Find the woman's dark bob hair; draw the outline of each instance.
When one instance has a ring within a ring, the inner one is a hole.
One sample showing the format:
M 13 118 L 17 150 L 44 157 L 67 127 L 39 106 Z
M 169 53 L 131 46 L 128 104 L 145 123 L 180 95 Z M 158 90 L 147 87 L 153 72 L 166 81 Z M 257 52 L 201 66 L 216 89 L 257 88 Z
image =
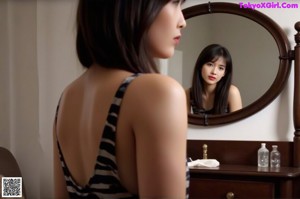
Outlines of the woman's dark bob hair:
M 153 58 L 148 49 L 148 39 L 147 34 L 150 27 L 161 10 L 170 0 L 79 0 L 79 4 L 77 12 L 77 32 L 76 45 L 78 57 L 81 63 L 84 67 L 88 68 L 93 64 L 97 64 L 106 67 L 117 68 L 136 73 L 143 73 L 158 72 Z
M 191 91 L 190 89 L 191 95 L 191 99 L 198 110 L 203 110 L 203 93 L 205 92 L 204 87 L 204 81 L 202 77 L 202 68 L 205 63 L 210 62 L 216 62 L 219 57 L 223 57 L 226 63 L 225 74 L 222 78 L 217 84 L 215 92 L 214 104 L 213 108 L 212 113 L 217 114 L 222 114 L 228 112 L 228 99 L 229 89 L 231 85 L 232 81 L 232 59 L 230 54 L 228 50 L 224 47 L 218 44 L 212 44 L 205 47 L 199 55 L 195 65 L 193 77 Z

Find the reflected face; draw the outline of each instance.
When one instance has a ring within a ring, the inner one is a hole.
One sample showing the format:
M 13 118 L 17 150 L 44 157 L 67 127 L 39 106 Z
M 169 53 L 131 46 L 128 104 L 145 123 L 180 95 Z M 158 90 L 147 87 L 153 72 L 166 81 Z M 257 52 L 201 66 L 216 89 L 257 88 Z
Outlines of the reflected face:
M 160 58 L 167 58 L 171 57 L 174 53 L 175 47 L 179 42 L 181 35 L 181 29 L 186 26 L 186 22 L 183 15 L 181 8 L 182 1 L 178 0 L 171 0 L 164 6 L 149 29 L 149 43 L 150 47 L 153 57 Z
M 226 68 L 226 62 L 224 58 L 222 57 L 220 57 L 214 61 L 208 62 L 203 65 L 201 73 L 202 77 L 204 81 L 207 85 L 213 85 L 218 83 L 225 74 Z

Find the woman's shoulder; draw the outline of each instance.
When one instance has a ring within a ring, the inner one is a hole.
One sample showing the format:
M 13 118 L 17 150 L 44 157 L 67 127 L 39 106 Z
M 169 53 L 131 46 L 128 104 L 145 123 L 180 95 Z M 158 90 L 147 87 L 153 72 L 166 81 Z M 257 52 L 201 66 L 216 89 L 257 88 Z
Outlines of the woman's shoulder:
M 154 93 L 161 92 L 167 94 L 173 91 L 177 91 L 181 93 L 185 93 L 185 91 L 183 87 L 176 80 L 169 76 L 160 74 L 156 74 L 150 73 L 152 74 L 144 74 L 139 76 L 135 81 L 135 89 L 136 89 L 140 92 L 146 92 L 144 93 L 151 92 L 156 92 Z
M 164 82 L 169 84 L 180 85 L 175 79 L 167 75 L 156 73 L 146 73 L 148 74 L 143 74 L 139 76 L 140 81 L 145 81 L 143 82 L 151 81 L 153 83 L 152 81 L 159 83 L 164 83 Z M 182 87 L 181 85 L 180 87 Z
M 232 84 L 229 89 L 229 95 L 233 95 L 240 94 L 240 90 L 239 92 L 238 86 L 237 88 L 236 86 Z
M 169 76 L 160 74 L 142 74 L 135 79 L 128 88 L 127 95 L 131 100 L 129 101 L 136 103 L 136 106 L 141 105 L 139 106 L 144 106 L 146 101 L 152 104 L 151 106 L 157 105 L 165 103 L 183 103 L 180 101 L 186 100 L 185 90 L 177 81 Z
M 231 84 L 229 91 L 228 101 L 230 109 L 230 113 L 231 112 L 238 110 L 242 108 L 242 101 L 239 89 L 236 86 L 232 85 Z
M 71 98 L 77 97 L 78 95 L 82 95 L 82 93 L 80 93 L 82 87 L 80 83 L 79 84 L 81 77 L 79 77 L 72 81 L 68 84 L 66 85 L 61 94 L 61 97 L 62 99 Z

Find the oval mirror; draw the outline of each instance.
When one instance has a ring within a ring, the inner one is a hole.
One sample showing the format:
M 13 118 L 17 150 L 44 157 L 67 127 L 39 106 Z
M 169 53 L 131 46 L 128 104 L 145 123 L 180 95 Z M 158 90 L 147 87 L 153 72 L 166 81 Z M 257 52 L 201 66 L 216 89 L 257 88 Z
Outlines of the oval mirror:
M 228 49 L 233 59 L 233 70 L 232 83 L 239 88 L 243 104 L 244 107 L 248 106 L 264 94 L 271 86 L 277 74 L 278 68 L 278 49 L 275 41 L 268 31 L 258 24 L 251 20 L 231 14 L 223 13 L 213 13 L 208 15 L 201 15 L 188 19 L 188 26 L 183 31 L 182 42 L 178 45 L 176 53 L 181 52 L 182 56 L 182 67 L 183 67 L 181 83 L 184 88 L 190 88 L 192 85 L 192 81 L 195 64 L 199 54 L 205 46 L 215 43 L 220 44 Z M 206 30 L 202 30 L 204 26 Z M 253 77 L 255 77 L 255 81 L 253 81 Z
M 183 31 L 183 37 L 181 43 L 177 48 L 180 59 L 176 58 L 172 62 L 180 60 L 182 64 L 182 77 L 181 82 L 185 88 L 189 88 L 191 84 L 193 69 L 198 55 L 205 46 L 212 43 L 218 43 L 228 48 L 232 56 L 233 62 L 233 84 L 239 88 L 242 97 L 243 105 L 242 109 L 228 114 L 220 115 L 203 115 L 189 114 L 189 123 L 199 125 L 216 125 L 230 123 L 248 117 L 261 110 L 270 103 L 280 94 L 286 83 L 290 73 L 291 65 L 289 60 L 290 46 L 287 37 L 281 28 L 270 18 L 256 10 L 240 8 L 238 4 L 230 3 L 208 3 L 196 5 L 182 10 L 187 22 L 187 26 Z

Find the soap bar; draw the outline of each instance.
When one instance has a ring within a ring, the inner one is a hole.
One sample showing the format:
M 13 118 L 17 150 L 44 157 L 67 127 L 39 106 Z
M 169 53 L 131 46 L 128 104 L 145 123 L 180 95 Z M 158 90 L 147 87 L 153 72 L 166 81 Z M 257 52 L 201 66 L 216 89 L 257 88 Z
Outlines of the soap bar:
M 217 167 L 221 164 L 215 159 L 198 159 L 190 162 L 188 162 L 188 166 L 191 167 Z

